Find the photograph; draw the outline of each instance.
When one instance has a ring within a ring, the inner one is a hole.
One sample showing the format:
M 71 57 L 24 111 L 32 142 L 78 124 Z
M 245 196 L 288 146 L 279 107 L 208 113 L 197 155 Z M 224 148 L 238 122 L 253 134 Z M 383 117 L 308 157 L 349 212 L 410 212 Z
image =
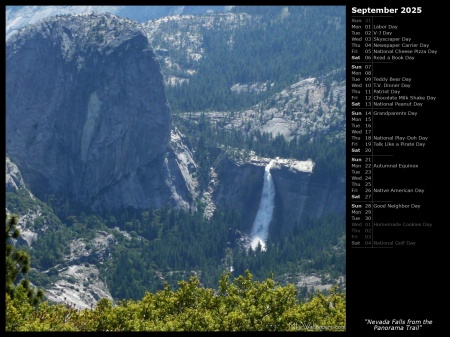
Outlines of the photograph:
M 429 294 L 434 267 L 424 261 L 443 256 L 432 249 L 440 220 L 432 195 L 438 193 L 430 165 L 439 142 L 426 111 L 438 110 L 443 98 L 431 74 L 439 71 L 442 49 L 430 26 L 417 26 L 418 19 L 428 20 L 437 10 L 428 6 L 363 5 L 343 2 L 289 5 L 133 5 L 89 6 L 81 5 L 5 6 L 5 324 L 5 332 L 32 331 L 69 331 L 73 332 L 254 331 L 304 332 L 370 335 L 395 330 L 415 336 L 435 331 L 439 322 Z

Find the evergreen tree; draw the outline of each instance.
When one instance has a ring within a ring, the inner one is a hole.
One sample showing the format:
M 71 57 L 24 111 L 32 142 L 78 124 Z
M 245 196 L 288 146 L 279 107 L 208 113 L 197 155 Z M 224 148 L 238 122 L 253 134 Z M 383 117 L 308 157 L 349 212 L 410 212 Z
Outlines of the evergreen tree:
M 44 292 L 40 289 L 36 291 L 32 289 L 29 281 L 22 277 L 30 270 L 30 259 L 29 254 L 22 250 L 16 249 L 13 244 L 12 239 L 17 239 L 20 235 L 20 231 L 17 227 L 18 221 L 18 217 L 15 215 L 10 215 L 6 214 L 5 239 L 6 237 L 6 257 L 5 264 L 6 268 L 5 287 L 6 294 L 13 298 L 16 291 L 19 287 L 24 288 L 27 294 L 28 302 L 33 305 L 37 305 L 44 295 Z M 16 284 L 16 280 L 20 275 L 22 279 L 19 284 Z
M 40 303 L 36 311 L 25 301 L 26 295 L 23 290 L 18 291 L 15 298 L 6 295 L 6 331 L 166 331 L 320 331 L 325 326 L 332 331 L 344 331 L 346 322 L 346 296 L 335 287 L 331 289 L 327 296 L 320 293 L 312 294 L 308 301 L 299 303 L 295 296 L 297 292 L 293 284 L 282 286 L 275 281 L 273 274 L 261 282 L 253 280 L 252 274 L 246 269 L 245 274 L 230 280 L 230 273 L 223 273 L 220 277 L 218 290 L 201 287 L 198 277 L 192 277 L 187 281 L 178 282 L 179 288 L 173 291 L 167 283 L 156 293 L 146 292 L 141 300 L 123 300 L 115 304 L 105 298 L 100 300 L 95 308 L 78 310 L 61 305 L 50 305 L 46 302 Z

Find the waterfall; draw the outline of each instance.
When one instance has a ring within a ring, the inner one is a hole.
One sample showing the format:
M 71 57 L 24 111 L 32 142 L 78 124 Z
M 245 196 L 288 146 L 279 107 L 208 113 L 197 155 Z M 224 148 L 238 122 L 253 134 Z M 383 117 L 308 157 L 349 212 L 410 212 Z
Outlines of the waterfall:
M 265 241 L 267 240 L 269 227 L 270 223 L 272 219 L 274 204 L 274 200 L 275 192 L 273 181 L 270 170 L 274 162 L 272 159 L 265 168 L 264 178 L 263 183 L 263 187 L 261 199 L 258 211 L 255 219 L 253 225 L 250 237 L 251 237 L 251 246 L 253 250 L 255 250 L 259 242 L 263 250 L 265 250 Z

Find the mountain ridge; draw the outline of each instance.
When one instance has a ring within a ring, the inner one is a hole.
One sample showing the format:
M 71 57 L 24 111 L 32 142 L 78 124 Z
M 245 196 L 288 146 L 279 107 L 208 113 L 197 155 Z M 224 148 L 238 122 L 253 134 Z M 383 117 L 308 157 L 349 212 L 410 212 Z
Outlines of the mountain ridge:
M 6 6 L 6 40 L 27 25 L 36 23 L 40 20 L 47 17 L 64 14 L 77 14 L 85 12 L 106 13 L 114 14 L 134 20 L 138 22 L 143 22 L 165 16 L 179 14 L 200 13 L 210 11 L 215 11 L 230 10 L 230 6 Z

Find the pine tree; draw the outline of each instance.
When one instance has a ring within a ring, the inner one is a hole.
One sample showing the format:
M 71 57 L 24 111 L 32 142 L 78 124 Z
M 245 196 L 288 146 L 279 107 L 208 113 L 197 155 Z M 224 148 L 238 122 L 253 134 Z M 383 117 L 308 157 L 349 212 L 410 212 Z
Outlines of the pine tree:
M 22 277 L 30 270 L 30 258 L 29 254 L 22 250 L 16 249 L 13 244 L 12 239 L 17 239 L 20 235 L 20 231 L 17 227 L 18 221 L 18 217 L 15 215 L 10 215 L 6 214 L 5 239 L 6 237 L 6 256 L 5 263 L 6 267 L 5 288 L 6 293 L 12 298 L 14 298 L 14 294 L 19 286 L 26 290 L 29 304 L 36 305 L 41 301 L 44 295 L 44 291 L 40 289 L 36 291 L 32 289 L 29 280 Z M 21 273 L 22 278 L 19 284 L 16 284 L 16 280 Z

